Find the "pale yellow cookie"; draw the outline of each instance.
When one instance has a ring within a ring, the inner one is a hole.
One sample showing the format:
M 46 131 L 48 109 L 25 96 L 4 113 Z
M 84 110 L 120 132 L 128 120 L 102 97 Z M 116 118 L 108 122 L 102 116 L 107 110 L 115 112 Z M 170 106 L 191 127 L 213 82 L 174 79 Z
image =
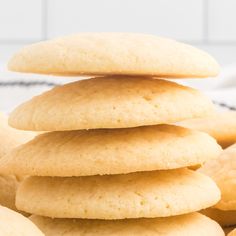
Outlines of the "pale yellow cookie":
M 0 112 L 0 141 L 1 139 L 0 146 L 0 159 L 6 154 L 8 153 L 14 148 L 28 141 L 34 137 L 35 135 L 35 133 L 31 132 L 20 131 L 12 128 L 9 126 L 8 125 L 7 118 L 4 114 Z
M 223 231 L 217 223 L 198 213 L 194 213 L 190 214 L 166 218 L 144 219 L 137 219 L 109 221 L 99 220 L 64 219 L 54 219 L 32 215 L 30 219 L 44 232 L 46 236 L 76 236 L 80 235 L 87 236 L 158 236 L 212 236 L 224 236 Z
M 22 215 L 16 212 L 5 207 L 0 206 L 0 235 L 3 236 L 43 236 L 44 234 L 38 229 L 36 225 L 35 225 L 28 219 Z
M 176 122 L 184 119 L 204 116 L 212 114 L 213 106 L 210 100 L 200 92 L 194 89 L 179 85 L 173 82 L 163 80 L 148 78 L 106 77 L 100 77 L 91 79 L 79 81 L 60 86 L 42 94 L 23 104 L 16 108 L 10 116 L 9 121 L 10 125 L 19 129 L 45 131 L 56 131 L 86 129 L 105 128 L 123 128 Z
M 121 129 L 107 129 L 55 132 L 50 132 L 40 135 L 30 142 L 16 149 L 0 161 L 0 171 L 10 174 L 37 176 L 78 176 L 129 173 L 139 171 L 148 171 L 155 170 L 172 169 L 201 164 L 208 160 L 218 157 L 222 150 L 213 138 L 204 133 L 190 130 L 172 125 L 158 125 L 156 126 L 151 126 Z
M 235 143 L 236 143 L 236 112 L 230 111 L 232 112 L 221 112 L 217 113 L 212 116 L 203 118 L 192 119 L 184 121 L 178 122 L 177 124 L 185 127 L 202 131 L 207 133 L 214 137 L 223 148 L 225 148 Z
M 143 75 L 169 77 L 207 77 L 217 75 L 219 71 L 219 66 L 213 58 L 205 52 L 191 46 L 170 39 L 158 37 L 152 35 L 125 33 L 80 33 L 42 42 L 27 46 L 14 55 L 8 64 L 8 68 L 13 71 L 51 74 L 94 75 Z
M 230 232 L 227 236 L 236 236 L 236 227 L 234 230 Z
M 223 210 L 236 210 L 236 144 L 234 144 L 223 151 L 219 158 L 208 162 L 200 169 L 198 170 L 205 174 L 210 176 L 216 183 L 220 189 L 222 194 L 221 199 L 214 207 Z
M 76 218 L 99 219 L 114 219 L 135 218 L 148 217 L 146 218 L 163 217 L 177 215 L 193 212 L 213 205 L 220 200 L 220 191 L 212 180 L 208 177 L 196 172 L 186 169 L 175 169 L 177 170 L 144 172 L 121 175 L 92 176 L 88 177 L 69 177 L 65 178 L 55 177 L 30 177 L 23 181 L 18 189 L 16 199 L 16 205 L 18 209 L 34 214 L 56 218 Z
M 29 132 L 27 132 L 19 131 L 8 126 L 7 122 L 7 118 L 4 114 L 0 113 L 0 160 L 13 149 L 23 143 L 33 138 L 34 134 L 35 133 Z M 15 205 L 15 198 L 16 190 L 18 186 L 19 182 L 20 179 L 13 175 L 5 175 L 0 169 L 0 205 L 16 210 Z
M 219 223 L 220 225 L 225 227 L 228 226 L 236 225 L 236 211 L 225 211 L 213 208 L 207 208 L 209 209 L 202 210 L 201 213 L 209 217 Z

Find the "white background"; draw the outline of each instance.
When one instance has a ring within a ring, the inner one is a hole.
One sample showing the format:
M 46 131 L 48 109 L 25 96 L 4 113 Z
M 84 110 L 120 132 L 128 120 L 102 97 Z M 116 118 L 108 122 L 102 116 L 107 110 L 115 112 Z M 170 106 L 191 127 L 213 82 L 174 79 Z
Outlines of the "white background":
M 213 54 L 221 64 L 228 64 L 234 62 L 236 58 L 236 1 L 234 0 L 0 0 L 0 62 L 6 61 L 13 52 L 23 45 L 48 38 L 71 33 L 85 31 L 125 31 L 151 33 L 158 35 L 166 36 L 181 40 L 197 46 L 206 50 Z

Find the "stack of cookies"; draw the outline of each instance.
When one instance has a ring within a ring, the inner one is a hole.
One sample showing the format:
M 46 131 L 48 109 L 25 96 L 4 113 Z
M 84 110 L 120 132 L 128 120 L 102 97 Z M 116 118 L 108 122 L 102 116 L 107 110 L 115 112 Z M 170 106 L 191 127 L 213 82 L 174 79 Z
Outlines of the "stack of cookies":
M 15 71 L 49 74 L 99 76 L 56 87 L 38 96 L 16 108 L 10 116 L 9 124 L 17 129 L 40 131 L 50 131 L 38 136 L 33 140 L 15 150 L 1 161 L 1 168 L 4 172 L 30 176 L 19 187 L 16 198 L 16 207 L 34 215 L 30 218 L 47 236 L 62 235 L 163 235 L 225 235 L 217 223 L 196 212 L 217 203 L 220 198 L 220 192 L 215 183 L 208 177 L 190 169 L 218 156 L 221 149 L 214 139 L 207 134 L 168 124 L 186 119 L 209 116 L 213 111 L 213 105 L 201 92 L 157 77 L 175 78 L 215 76 L 218 72 L 218 65 L 209 55 L 190 46 L 171 40 L 148 35 L 117 33 L 84 33 L 39 43 L 23 49 L 13 57 L 9 64 L 9 69 Z

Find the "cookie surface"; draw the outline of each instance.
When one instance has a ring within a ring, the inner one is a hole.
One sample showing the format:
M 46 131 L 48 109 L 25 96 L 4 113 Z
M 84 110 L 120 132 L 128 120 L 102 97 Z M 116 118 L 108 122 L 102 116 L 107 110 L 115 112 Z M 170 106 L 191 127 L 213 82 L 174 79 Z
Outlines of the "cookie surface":
M 199 171 L 211 177 L 216 183 L 217 184 L 221 191 L 221 199 L 214 207 L 218 209 L 225 210 L 236 210 L 236 144 L 229 147 L 223 151 L 221 155 L 217 159 L 206 162 L 206 163 Z
M 45 235 L 37 228 L 37 226 L 32 223 L 29 219 L 18 213 L 5 207 L 0 206 L 0 235 L 9 236 L 19 235 L 26 236 L 41 236 Z
M 199 236 L 199 235 L 204 236 L 214 235 L 215 236 L 222 236 L 224 235 L 223 231 L 217 223 L 202 215 L 198 213 L 194 213 L 190 214 L 165 218 L 126 220 L 109 221 L 97 220 L 90 220 L 68 219 L 54 219 L 37 216 L 31 216 L 30 219 L 44 232 L 46 236 L 78 236 L 76 235 L 91 236 L 134 236 L 138 235 L 143 236 Z
M 16 189 L 17 191 L 18 186 L 20 181 L 19 180 L 16 176 L 12 175 L 0 175 L 0 205 L 16 210 L 15 203 Z
M 191 46 L 168 39 L 150 35 L 126 33 L 80 33 L 82 34 L 71 35 L 56 39 L 38 43 L 25 47 L 13 56 L 8 65 L 8 68 L 13 71 L 51 74 L 94 75 L 143 75 L 167 77 L 206 77 L 218 75 L 219 70 L 219 66 L 211 56 L 204 52 Z
M 235 110 L 230 112 L 222 112 L 214 114 L 214 116 L 203 118 L 192 119 L 180 122 L 178 122 L 178 125 L 185 127 L 202 131 L 207 133 L 214 137 L 223 148 L 225 148 L 235 143 L 236 141 L 236 114 Z
M 34 137 L 35 135 L 35 133 L 31 132 L 26 132 L 17 130 L 12 128 L 8 125 L 7 118 L 5 115 L 0 112 L 0 141 L 1 139 L 0 146 L 0 159 L 14 148 L 28 141 Z
M 19 129 L 45 131 L 56 131 L 86 129 L 107 128 L 123 128 L 174 122 L 189 118 L 206 116 L 212 114 L 213 106 L 210 100 L 199 91 L 164 80 L 145 78 L 111 77 L 100 77 L 91 79 L 79 81 L 60 86 L 33 98 L 33 99 L 21 105 L 12 112 L 9 118 L 9 124 L 14 127 Z
M 158 125 L 156 126 L 150 126 L 122 129 L 106 129 L 54 132 L 50 132 L 40 135 L 30 142 L 16 149 L 0 161 L 0 171 L 9 174 L 36 176 L 57 176 L 61 177 L 113 174 L 121 174 L 142 171 L 173 169 L 202 164 L 206 161 L 218 157 L 222 150 L 213 138 L 204 133 L 190 130 L 172 125 Z
M 207 208 L 209 209 L 202 210 L 201 213 L 209 217 L 220 224 L 222 226 L 226 227 L 234 225 L 236 225 L 236 211 L 225 211 L 213 208 Z
M 81 177 L 70 177 L 66 178 L 54 177 L 30 177 L 23 181 L 18 189 L 16 199 L 16 205 L 18 209 L 34 214 L 56 218 L 76 218 L 99 219 L 113 219 L 136 218 L 146 217 L 148 218 L 172 216 L 197 211 L 215 204 L 220 198 L 220 194 L 219 190 L 213 181 L 208 177 L 187 169 L 179 169 L 175 170 L 147 172 L 142 172 L 123 175 L 113 175 Z
M 236 229 L 235 229 L 229 233 L 228 236 L 236 236 Z
M 4 114 L 0 113 L 0 141 L 1 139 L 0 146 L 0 160 L 11 151 L 16 147 L 28 141 L 33 138 L 34 134 L 31 132 L 27 132 L 19 131 L 8 126 L 7 122 L 7 118 Z M 19 178 L 18 178 L 14 175 L 4 175 L 0 170 L 0 205 L 16 210 L 15 203 L 15 198 L 16 192 L 19 182 Z

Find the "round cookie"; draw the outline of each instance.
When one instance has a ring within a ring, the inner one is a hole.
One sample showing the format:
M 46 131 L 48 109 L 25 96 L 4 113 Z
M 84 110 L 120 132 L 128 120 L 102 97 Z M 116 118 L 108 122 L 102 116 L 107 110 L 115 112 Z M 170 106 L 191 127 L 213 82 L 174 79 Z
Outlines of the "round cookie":
M 118 220 L 114 221 L 94 220 L 68 219 L 54 219 L 37 216 L 31 216 L 30 219 L 48 236 L 75 236 L 79 235 L 88 236 L 160 236 L 189 236 L 187 235 L 196 236 L 210 236 L 208 235 L 220 236 L 224 235 L 223 231 L 217 223 L 198 213 L 190 214 L 172 217 L 164 218 L 128 220 Z
M 236 236 L 236 229 L 235 229 L 231 231 L 227 236 Z
M 185 127 L 202 131 L 207 133 L 214 137 L 220 145 L 224 148 L 225 148 L 235 143 L 236 143 L 236 113 L 235 111 L 231 111 L 229 112 L 221 112 L 209 117 L 192 119 L 184 121 L 178 122 L 177 124 L 182 126 Z
M 205 116 L 213 113 L 213 106 L 210 100 L 199 91 L 169 81 L 149 78 L 117 77 L 99 77 L 95 78 L 79 81 L 56 87 L 49 91 L 44 93 L 21 105 L 13 111 L 9 118 L 9 124 L 18 129 L 42 131 L 56 131 L 103 128 L 123 128 L 176 122 L 184 119 Z
M 44 234 L 38 229 L 36 225 L 35 225 L 27 218 L 20 214 L 9 209 L 5 207 L 0 206 L 0 235 L 9 236 L 21 235 L 24 236 L 43 236 Z
M 19 131 L 8 126 L 7 122 L 7 118 L 4 114 L 0 113 L 0 141 L 1 139 L 0 146 L 0 160 L 2 160 L 4 156 L 14 149 L 16 147 L 33 138 L 34 134 L 31 132 L 27 132 Z M 7 175 L 3 174 L 0 170 L 0 205 L 16 210 L 15 203 L 15 198 L 16 192 L 20 179 L 14 175 Z
M 113 174 L 121 174 L 142 171 L 173 169 L 202 164 L 206 161 L 218 157 L 222 150 L 215 140 L 207 134 L 171 125 L 157 125 L 123 129 L 106 129 L 54 132 L 49 132 L 38 136 L 30 142 L 16 149 L 0 161 L 0 171 L 10 174 L 37 176 L 57 176 L 62 177 Z
M 23 181 L 17 192 L 16 201 L 16 205 L 18 209 L 34 214 L 56 218 L 76 218 L 99 219 L 111 219 L 140 218 L 145 217 L 149 218 L 160 217 L 164 217 L 183 214 L 193 212 L 213 205 L 220 200 L 220 191 L 212 180 L 208 177 L 196 172 L 186 169 L 177 169 L 175 170 L 147 172 L 142 172 L 123 175 L 113 175 L 80 177 L 30 177 Z
M 220 224 L 222 226 L 226 227 L 234 225 L 236 225 L 236 211 L 223 211 L 218 209 L 212 208 L 207 208 L 209 209 L 202 210 L 201 213 L 209 217 Z
M 234 144 L 223 151 L 221 155 L 217 159 L 206 162 L 206 163 L 199 171 L 211 177 L 216 183 L 220 189 L 221 191 L 221 200 L 213 207 L 218 209 L 227 211 L 228 210 L 236 210 L 236 144 Z
M 28 72 L 49 74 L 90 75 L 128 75 L 172 77 L 206 77 L 218 75 L 219 70 L 219 66 L 215 60 L 208 54 L 194 47 L 165 38 L 157 37 L 152 35 L 125 33 L 80 33 L 38 43 L 25 47 L 13 56 L 8 65 L 9 70 L 21 72 Z
M 21 131 L 11 128 L 8 124 L 7 118 L 4 114 L 0 112 L 0 141 L 1 139 L 0 146 L 0 159 L 9 152 L 16 147 L 28 141 L 34 137 L 35 135 L 35 133 L 31 132 Z

